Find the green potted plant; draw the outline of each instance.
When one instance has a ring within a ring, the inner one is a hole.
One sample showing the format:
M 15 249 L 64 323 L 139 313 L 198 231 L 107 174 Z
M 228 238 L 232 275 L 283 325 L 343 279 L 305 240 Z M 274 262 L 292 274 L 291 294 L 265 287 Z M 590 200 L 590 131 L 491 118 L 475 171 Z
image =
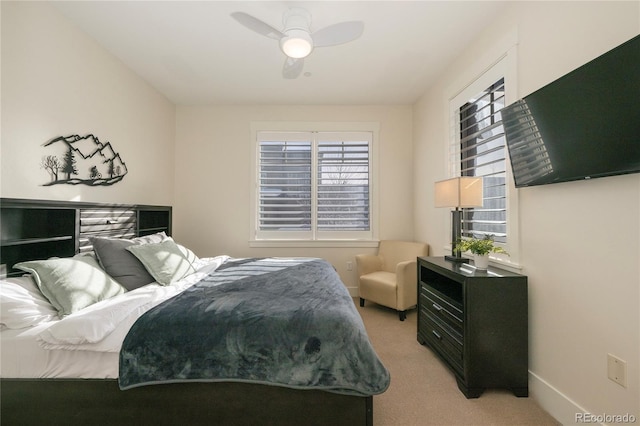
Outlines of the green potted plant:
M 486 235 L 482 238 L 471 238 L 460 240 L 456 245 L 456 250 L 460 252 L 464 252 L 468 251 L 472 253 L 474 257 L 474 265 L 477 269 L 486 270 L 488 266 L 489 254 L 492 253 L 500 253 L 510 255 L 502 247 L 495 245 L 493 235 Z

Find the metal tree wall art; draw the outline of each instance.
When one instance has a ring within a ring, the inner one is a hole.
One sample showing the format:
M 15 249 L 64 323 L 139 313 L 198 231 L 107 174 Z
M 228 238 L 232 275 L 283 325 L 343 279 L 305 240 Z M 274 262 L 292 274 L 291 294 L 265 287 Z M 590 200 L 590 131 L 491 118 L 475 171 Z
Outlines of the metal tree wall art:
M 93 186 L 105 186 L 112 185 L 122 180 L 128 171 L 126 165 L 115 151 L 109 142 L 103 144 L 96 136 L 89 134 L 84 136 L 75 135 L 67 136 L 59 136 L 44 144 L 45 148 L 53 146 L 57 149 L 58 155 L 47 155 L 42 158 L 41 167 L 49 173 L 51 180 L 43 186 L 59 184 L 70 184 L 74 185 L 81 184 Z

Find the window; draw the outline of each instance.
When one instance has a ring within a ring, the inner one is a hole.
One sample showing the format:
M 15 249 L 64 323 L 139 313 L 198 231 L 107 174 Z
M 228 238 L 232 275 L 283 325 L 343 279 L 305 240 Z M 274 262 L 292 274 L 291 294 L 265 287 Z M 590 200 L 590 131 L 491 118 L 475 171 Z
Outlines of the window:
M 501 78 L 459 108 L 459 142 L 460 176 L 483 176 L 484 194 L 483 207 L 463 209 L 462 235 L 467 237 L 493 235 L 495 241 L 505 243 L 507 239 L 506 190 L 506 167 L 507 167 L 504 132 L 500 110 L 504 107 L 504 78 Z
M 470 209 L 463 209 L 463 218 L 462 231 L 463 237 L 493 235 L 495 240 L 503 245 L 511 256 L 492 255 L 492 259 L 504 265 L 519 268 L 518 242 L 519 238 L 517 192 L 514 185 L 506 149 L 501 113 L 503 107 L 516 100 L 517 89 L 516 74 L 516 46 L 512 45 L 499 60 L 487 67 L 477 64 L 485 70 L 463 89 L 449 99 L 450 139 L 448 154 L 449 177 L 462 176 L 482 176 L 484 184 L 484 198 L 482 207 Z
M 371 167 L 373 132 L 288 131 L 256 131 L 257 153 L 255 232 L 255 240 L 353 240 L 372 239 L 371 190 L 372 172 Z

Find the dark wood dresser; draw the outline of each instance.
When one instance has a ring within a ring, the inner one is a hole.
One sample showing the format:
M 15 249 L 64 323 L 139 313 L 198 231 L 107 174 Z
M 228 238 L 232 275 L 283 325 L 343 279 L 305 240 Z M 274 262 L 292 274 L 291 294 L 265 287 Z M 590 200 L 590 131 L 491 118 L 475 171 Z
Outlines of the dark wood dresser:
M 480 271 L 469 265 L 452 263 L 441 257 L 420 257 L 417 262 L 418 274 L 418 327 L 417 338 L 420 344 L 428 346 L 445 362 L 455 375 L 459 388 L 467 398 L 478 398 L 486 388 L 508 388 L 518 397 L 528 397 L 528 316 L 527 277 L 504 270 L 491 267 L 486 271 Z

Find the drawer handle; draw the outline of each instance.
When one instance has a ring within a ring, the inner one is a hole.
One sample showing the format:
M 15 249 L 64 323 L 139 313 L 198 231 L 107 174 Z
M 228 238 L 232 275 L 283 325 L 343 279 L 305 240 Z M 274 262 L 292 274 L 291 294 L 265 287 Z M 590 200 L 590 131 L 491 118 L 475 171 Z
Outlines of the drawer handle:
M 435 303 L 433 303 L 432 306 L 436 311 L 440 312 L 443 308 L 437 304 Z
M 434 330 L 432 330 L 432 334 L 439 340 L 443 339 L 442 338 L 440 334 Z

